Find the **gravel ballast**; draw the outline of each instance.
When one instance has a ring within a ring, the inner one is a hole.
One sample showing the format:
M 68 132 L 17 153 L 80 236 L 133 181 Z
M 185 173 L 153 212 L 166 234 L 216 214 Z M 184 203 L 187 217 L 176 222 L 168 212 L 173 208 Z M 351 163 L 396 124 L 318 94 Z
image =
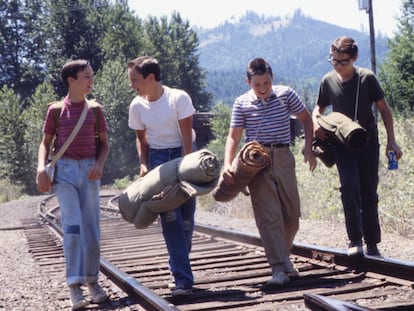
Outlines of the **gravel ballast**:
M 70 310 L 70 304 L 67 293 L 68 289 L 65 284 L 64 273 L 57 279 L 41 272 L 39 267 L 30 255 L 21 220 L 36 217 L 37 209 L 37 203 L 43 198 L 39 196 L 8 202 L 0 205 L 0 278 L 2 282 L 0 289 L 0 310 L 23 310 L 27 311 L 34 310 Z M 343 249 L 347 244 L 344 223 L 335 223 L 316 221 L 301 220 L 300 228 L 295 240 L 296 243 L 312 244 Z M 196 213 L 196 221 L 205 224 L 227 228 L 248 233 L 257 234 L 257 229 L 253 219 L 241 219 L 221 214 L 208 212 L 198 209 Z M 386 257 L 391 257 L 398 260 L 414 262 L 414 241 L 395 234 L 383 233 L 383 241 L 379 245 L 381 253 Z

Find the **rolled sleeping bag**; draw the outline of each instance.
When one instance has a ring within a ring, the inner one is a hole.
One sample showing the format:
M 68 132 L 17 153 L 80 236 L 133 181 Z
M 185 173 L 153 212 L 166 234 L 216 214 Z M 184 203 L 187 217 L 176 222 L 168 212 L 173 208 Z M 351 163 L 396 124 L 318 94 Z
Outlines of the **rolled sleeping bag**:
M 213 190 L 217 184 L 219 179 L 221 168 L 220 162 L 215 154 L 207 149 L 202 149 L 200 150 L 189 154 L 183 157 L 178 166 L 178 178 L 182 189 L 191 197 L 207 194 Z
M 125 220 L 132 223 L 136 222 L 137 213 L 142 203 L 146 201 L 151 200 L 153 196 L 158 196 L 163 193 L 164 189 L 175 182 L 178 182 L 177 175 L 177 170 L 178 164 L 181 160 L 181 158 L 176 158 L 160 165 L 151 170 L 143 177 L 141 177 L 135 181 L 122 192 L 119 197 L 119 207 L 121 214 Z M 143 217 L 143 223 L 146 223 L 155 220 L 158 214 L 156 214 L 154 219 L 154 215 L 147 215 L 148 217 Z M 142 210 L 139 215 L 144 216 L 145 214 Z M 144 219 L 148 218 L 148 222 Z
M 357 150 L 363 147 L 367 141 L 367 132 L 358 122 L 353 120 L 344 114 L 339 112 L 332 112 L 327 115 L 322 115 L 317 117 L 317 122 L 327 133 L 329 137 L 335 141 L 345 144 L 346 147 L 352 150 Z
M 188 200 L 190 197 L 186 192 L 182 190 L 178 182 L 174 182 L 173 184 L 166 186 L 160 194 L 154 196 L 149 200 L 141 202 L 133 222 L 137 229 L 142 229 L 147 227 L 153 223 L 158 217 L 159 213 L 168 211 L 172 210 L 176 208 Z
M 220 162 L 214 154 L 206 149 L 202 149 L 182 157 L 171 160 L 151 170 L 148 174 L 134 182 L 119 196 L 119 208 L 124 219 L 134 224 L 138 228 L 143 228 L 147 227 L 155 221 L 159 213 L 173 210 L 182 204 L 191 197 L 202 195 L 212 191 L 217 184 L 220 173 Z
M 258 172 L 267 167 L 270 161 L 270 158 L 265 148 L 257 142 L 253 141 L 245 144 L 240 150 L 232 162 L 232 167 L 234 182 L 232 185 L 227 185 L 224 181 L 222 175 L 220 178 L 217 186 L 213 191 L 213 196 L 216 201 L 223 202 L 229 201 L 235 198 L 240 192 L 244 190 Z

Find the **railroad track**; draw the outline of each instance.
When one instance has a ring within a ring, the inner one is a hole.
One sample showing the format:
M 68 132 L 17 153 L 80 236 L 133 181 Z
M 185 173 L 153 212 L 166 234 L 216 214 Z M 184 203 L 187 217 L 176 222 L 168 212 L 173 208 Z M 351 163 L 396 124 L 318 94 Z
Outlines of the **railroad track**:
M 168 255 L 158 221 L 146 229 L 138 230 L 131 224 L 123 220 L 118 211 L 116 193 L 101 194 L 101 271 L 105 277 L 103 281 L 106 288 L 110 293 L 110 299 L 99 307 L 105 310 L 414 310 L 414 264 L 385 258 L 366 257 L 349 258 L 344 251 L 314 246 L 294 244 L 291 258 L 299 272 L 299 276 L 283 287 L 268 287 L 264 284 L 270 277 L 270 270 L 260 240 L 257 236 L 197 224 L 194 233 L 191 260 L 195 281 L 194 294 L 188 297 L 172 298 L 169 286 L 171 279 L 168 266 Z M 49 273 L 61 273 L 64 268 L 64 259 L 61 244 L 60 214 L 56 196 L 50 195 L 39 204 L 40 219 L 26 220 L 25 229 L 31 253 L 40 266 Z

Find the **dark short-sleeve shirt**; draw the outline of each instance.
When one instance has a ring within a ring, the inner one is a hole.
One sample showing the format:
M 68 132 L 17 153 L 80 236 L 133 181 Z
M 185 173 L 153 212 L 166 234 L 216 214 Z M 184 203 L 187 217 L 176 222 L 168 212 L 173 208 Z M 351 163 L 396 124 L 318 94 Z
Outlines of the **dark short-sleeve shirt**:
M 339 79 L 338 74 L 334 71 L 327 73 L 322 79 L 319 90 L 317 101 L 317 105 L 324 107 L 332 106 L 332 110 L 336 112 L 340 112 L 355 120 L 356 119 L 367 131 L 369 135 L 377 135 L 377 128 L 376 119 L 373 110 L 373 103 L 385 97 L 384 93 L 375 75 L 371 70 L 364 68 L 356 67 L 355 73 L 350 80 L 343 82 Z M 360 81 L 358 103 L 356 106 L 356 100 L 358 84 L 358 79 Z M 356 109 L 357 112 L 355 117 Z

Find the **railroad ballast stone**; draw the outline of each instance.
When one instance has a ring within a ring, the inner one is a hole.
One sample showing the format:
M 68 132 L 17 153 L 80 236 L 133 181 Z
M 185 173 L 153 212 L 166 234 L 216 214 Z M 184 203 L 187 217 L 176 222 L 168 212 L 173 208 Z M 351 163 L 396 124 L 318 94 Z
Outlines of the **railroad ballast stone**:
M 71 306 L 66 296 L 67 288 L 65 284 L 64 272 L 58 277 L 43 273 L 38 265 L 30 255 L 24 230 L 24 219 L 37 218 L 37 204 L 42 200 L 43 196 L 35 196 L 0 204 L 0 276 L 2 283 L 0 290 L 0 309 L 21 311 L 42 310 L 67 310 Z M 301 220 L 301 225 L 298 233 L 295 242 L 338 248 L 343 248 L 346 244 L 345 226 L 342 222 L 333 224 L 329 222 Z M 240 219 L 220 214 L 203 211 L 200 207 L 196 213 L 196 222 L 257 234 L 257 230 L 253 219 Z M 381 252 L 384 256 L 406 261 L 414 262 L 414 241 L 395 234 L 383 233 L 383 240 L 379 245 Z M 125 310 L 123 307 L 115 310 Z

